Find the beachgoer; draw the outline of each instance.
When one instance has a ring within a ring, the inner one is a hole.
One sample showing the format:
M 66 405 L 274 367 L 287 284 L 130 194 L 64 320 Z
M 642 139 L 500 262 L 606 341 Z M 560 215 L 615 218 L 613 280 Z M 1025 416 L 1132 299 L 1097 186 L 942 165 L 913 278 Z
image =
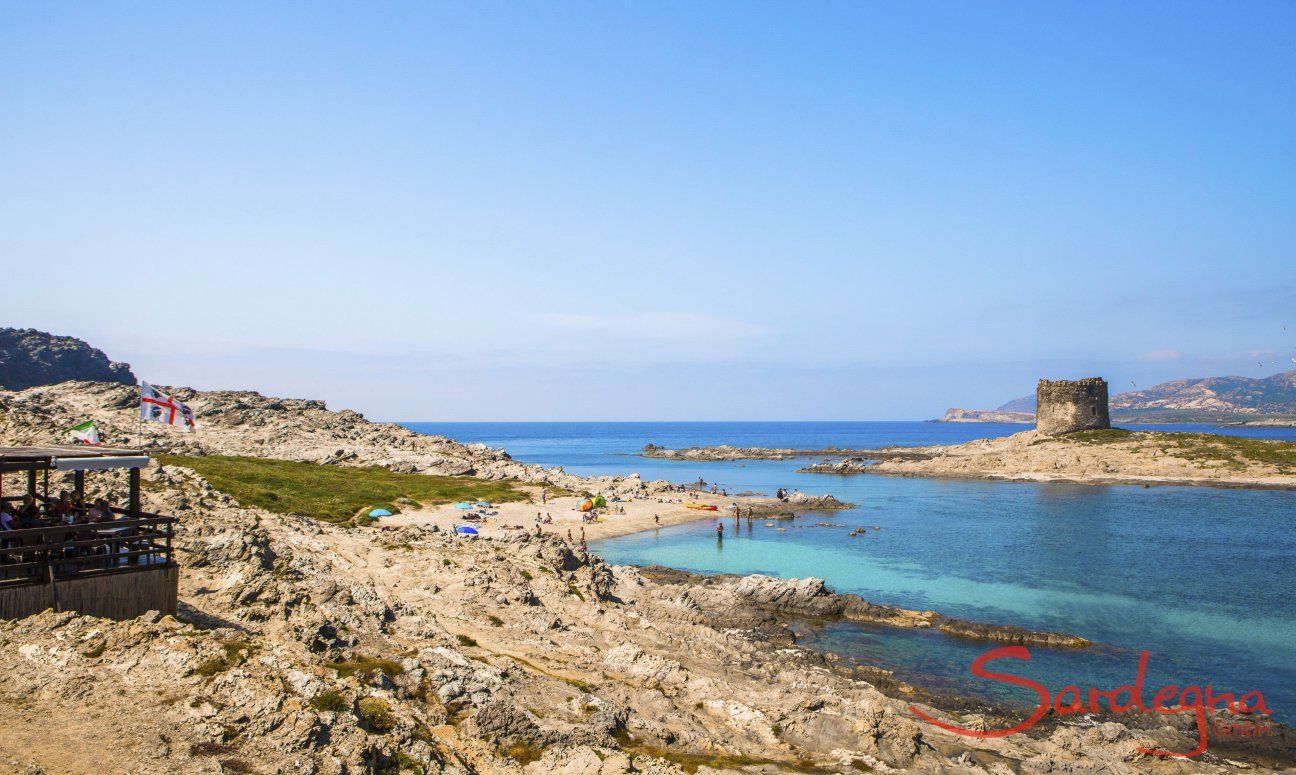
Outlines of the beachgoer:
M 586 543 L 584 539 L 583 538 L 580 545 L 580 549 L 582 553 L 587 553 L 587 547 Z
M 737 519 L 740 514 L 740 508 L 736 501 L 732 505 L 732 510 L 733 516 Z
M 87 515 L 89 521 L 94 523 L 112 521 L 113 515 L 105 499 L 99 498 L 94 501 L 92 506 Z
M 36 502 L 34 495 L 28 493 L 23 499 L 22 505 L 18 510 L 16 514 L 19 526 L 25 528 L 33 527 L 37 525 L 40 519 L 40 509 Z
M 658 514 L 654 514 L 654 523 L 658 525 L 660 524 L 660 519 Z
M 717 521 L 717 525 L 716 530 L 718 538 L 723 538 L 724 532 L 724 527 L 722 522 Z
M 54 505 L 50 509 L 52 517 L 59 521 L 69 524 L 73 521 L 75 513 L 71 493 L 68 491 L 62 491 Z
M 536 524 L 535 529 L 535 533 L 538 538 L 542 535 L 542 530 L 540 524 Z
M 9 512 L 7 508 L 0 508 L 0 530 L 8 531 L 17 529 L 17 517 Z
M 541 494 L 541 501 L 542 505 L 546 503 L 547 499 L 547 491 L 542 489 Z

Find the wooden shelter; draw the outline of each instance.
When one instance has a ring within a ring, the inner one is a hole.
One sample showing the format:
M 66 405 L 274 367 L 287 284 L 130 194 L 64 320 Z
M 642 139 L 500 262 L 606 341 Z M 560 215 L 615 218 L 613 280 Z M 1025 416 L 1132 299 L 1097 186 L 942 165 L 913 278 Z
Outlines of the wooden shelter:
M 0 492 L 0 508 L 11 515 L 39 509 L 43 514 L 25 523 L 14 521 L 15 529 L 0 530 L 0 619 L 22 618 L 51 608 L 119 619 L 132 618 L 150 610 L 175 613 L 179 573 L 171 545 L 176 518 L 144 512 L 141 508 L 140 471 L 150 460 L 142 450 L 80 446 L 0 447 L 0 473 L 26 473 L 26 493 Z M 128 498 L 125 506 L 109 506 L 110 519 L 90 520 L 84 501 L 86 474 L 117 469 L 128 470 Z M 73 473 L 72 507 L 60 505 L 49 494 L 50 471 Z

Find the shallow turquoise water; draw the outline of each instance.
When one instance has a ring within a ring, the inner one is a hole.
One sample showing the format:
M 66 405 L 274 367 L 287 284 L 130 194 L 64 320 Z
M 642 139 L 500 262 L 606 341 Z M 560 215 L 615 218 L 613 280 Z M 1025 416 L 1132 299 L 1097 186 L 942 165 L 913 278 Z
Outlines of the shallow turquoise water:
M 981 620 L 1079 634 L 1104 645 L 1084 652 L 1033 649 L 1030 664 L 1003 663 L 1002 668 L 1040 681 L 1055 690 L 1068 683 L 1109 688 L 1131 682 L 1142 648 L 1152 651 L 1148 695 L 1164 683 L 1214 685 L 1218 690 L 1261 691 L 1278 718 L 1292 720 L 1296 691 L 1296 492 L 1221 489 L 1012 483 L 796 474 L 804 460 L 709 463 L 652 462 L 632 455 L 648 441 L 671 446 L 723 443 L 804 448 L 960 441 L 977 436 L 1016 432 L 1021 426 L 956 426 L 919 423 L 789 423 L 781 424 L 495 424 L 417 429 L 505 446 L 516 457 L 585 474 L 639 472 L 647 478 L 714 481 L 730 489 L 772 492 L 778 485 L 832 494 L 860 505 L 851 511 L 802 517 L 782 532 L 761 522 L 725 520 L 726 540 L 717 542 L 713 520 L 596 542 L 591 548 L 614 563 L 659 564 L 696 571 L 823 577 L 837 591 L 856 592 L 869 600 Z M 943 635 L 837 623 L 810 632 L 816 645 L 888 667 L 915 682 L 1032 701 L 1032 694 L 969 677 L 968 664 L 988 647 Z M 852 539 L 847 532 L 857 526 L 882 528 Z M 1256 434 L 1292 438 L 1290 429 Z M 812 527 L 817 522 L 845 523 L 845 527 Z

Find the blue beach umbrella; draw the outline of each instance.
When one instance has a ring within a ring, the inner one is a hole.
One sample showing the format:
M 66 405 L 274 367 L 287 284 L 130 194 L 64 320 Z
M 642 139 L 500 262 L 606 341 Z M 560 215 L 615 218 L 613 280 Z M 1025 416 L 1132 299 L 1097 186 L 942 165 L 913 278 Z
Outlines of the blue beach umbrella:
M 473 507 L 471 503 L 465 502 L 456 502 L 454 505 L 456 509 L 465 510 L 471 510 Z
M 476 528 L 469 526 L 464 525 L 456 528 L 456 532 L 460 534 L 467 535 L 471 535 L 475 536 L 479 534 Z
M 368 516 L 373 517 L 379 517 L 392 516 L 392 512 L 386 509 L 382 508 L 375 508 L 369 512 Z

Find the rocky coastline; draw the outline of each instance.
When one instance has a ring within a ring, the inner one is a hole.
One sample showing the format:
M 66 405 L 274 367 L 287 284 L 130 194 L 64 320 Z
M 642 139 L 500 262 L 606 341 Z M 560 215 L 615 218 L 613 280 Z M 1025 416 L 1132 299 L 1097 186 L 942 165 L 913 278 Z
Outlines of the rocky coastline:
M 1047 436 L 1031 429 L 1005 438 L 977 440 L 960 445 L 881 449 L 858 456 L 814 464 L 801 469 L 805 472 L 839 475 L 866 474 L 1100 484 L 1181 485 L 1268 489 L 1296 489 L 1296 443 L 1190 433 L 1150 432 L 1113 429 Z
M 1083 648 L 1077 637 L 971 623 L 834 594 L 820 580 L 698 576 L 662 569 L 612 566 L 560 537 L 518 531 L 496 538 L 460 539 L 434 526 L 356 527 L 247 507 L 184 466 L 155 464 L 144 472 L 146 508 L 179 517 L 175 541 L 182 569 L 179 616 L 151 614 L 120 622 L 54 611 L 0 624 L 0 761 L 22 772 L 374 773 L 385 772 L 513 773 L 534 775 L 831 772 L 877 771 L 1001 775 L 1012 772 L 1239 772 L 1292 767 L 1291 752 L 1262 743 L 1228 749 L 1228 759 L 1168 760 L 1138 749 L 1191 750 L 1196 736 L 1191 716 L 1049 719 L 1025 734 L 983 739 L 960 736 L 920 721 L 910 707 L 969 728 L 1003 728 L 1021 720 L 1020 711 L 932 695 L 889 677 L 884 665 L 854 665 L 799 645 L 789 620 L 843 618 L 867 625 L 921 628 L 1001 643 Z M 322 466 L 383 465 L 539 482 L 590 483 L 513 461 L 499 451 L 425 437 L 322 406 L 243 393 L 184 393 L 210 411 L 198 434 L 158 433 L 155 446 L 194 454 L 274 455 Z M 134 397 L 113 385 L 75 383 L 0 395 L 0 442 L 11 444 L 56 441 L 66 417 L 90 415 L 116 437 L 129 440 Z M 598 483 L 625 493 L 651 491 L 658 485 L 625 476 Z M 118 473 L 93 477 L 91 495 L 121 486 Z

